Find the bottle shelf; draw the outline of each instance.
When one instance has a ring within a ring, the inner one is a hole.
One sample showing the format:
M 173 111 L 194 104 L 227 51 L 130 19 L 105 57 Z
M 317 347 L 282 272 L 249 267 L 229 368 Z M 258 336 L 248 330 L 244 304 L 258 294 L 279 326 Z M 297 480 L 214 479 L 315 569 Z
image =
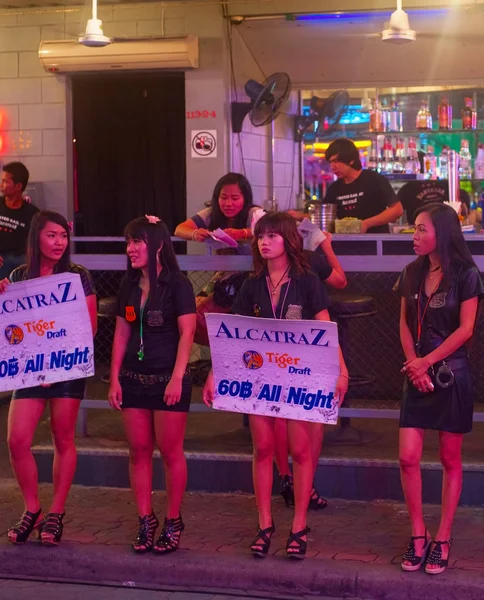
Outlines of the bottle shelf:
M 428 135 L 467 134 L 471 134 L 475 135 L 480 133 L 484 133 L 484 129 L 477 129 L 473 130 L 467 129 L 453 129 L 445 130 L 433 129 L 431 130 L 408 130 L 397 132 L 392 131 L 380 132 L 372 132 L 368 131 L 364 132 L 359 132 L 358 136 L 372 136 L 374 137 L 382 135 L 383 136 L 409 136 Z

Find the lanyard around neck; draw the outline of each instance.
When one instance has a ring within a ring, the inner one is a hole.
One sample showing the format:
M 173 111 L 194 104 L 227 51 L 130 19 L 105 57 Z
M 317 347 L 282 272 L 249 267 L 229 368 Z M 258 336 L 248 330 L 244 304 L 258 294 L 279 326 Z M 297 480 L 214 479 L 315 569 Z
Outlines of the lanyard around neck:
M 291 281 L 289 278 L 282 303 L 280 312 L 279 319 L 282 319 L 283 311 L 284 311 L 284 307 L 287 297 Z M 272 301 L 271 290 L 268 281 L 266 277 L 266 283 L 269 294 L 269 297 L 274 318 L 274 319 L 278 319 L 276 312 L 277 306 L 275 308 Z
M 422 325 L 428 308 L 431 301 L 433 297 L 437 291 L 440 285 L 440 279 L 437 286 L 433 293 L 428 296 L 422 315 L 420 315 L 420 307 L 423 288 L 425 282 L 425 278 L 421 284 L 418 296 L 417 303 L 417 345 L 421 344 L 420 343 L 422 330 Z
M 138 353 L 137 352 L 139 361 L 143 361 L 144 357 L 144 353 L 143 332 L 143 320 L 144 312 L 147 302 L 149 298 L 149 293 L 146 298 L 144 303 L 141 305 L 140 312 L 140 322 L 139 329 L 140 341 Z

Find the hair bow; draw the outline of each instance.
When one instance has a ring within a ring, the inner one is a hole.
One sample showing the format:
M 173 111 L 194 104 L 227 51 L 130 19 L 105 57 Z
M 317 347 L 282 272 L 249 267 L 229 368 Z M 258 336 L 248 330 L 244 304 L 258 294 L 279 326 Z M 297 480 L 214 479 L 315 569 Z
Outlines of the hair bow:
M 150 224 L 155 224 L 159 222 L 160 222 L 160 218 L 156 217 L 158 216 L 150 215 L 146 215 L 145 213 L 145 218 L 147 219 Z

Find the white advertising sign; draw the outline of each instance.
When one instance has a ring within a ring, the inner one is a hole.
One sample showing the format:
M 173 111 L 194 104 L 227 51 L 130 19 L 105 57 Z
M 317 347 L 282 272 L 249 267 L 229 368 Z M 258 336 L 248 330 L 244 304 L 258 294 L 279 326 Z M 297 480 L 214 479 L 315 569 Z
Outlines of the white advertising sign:
M 340 371 L 337 326 L 334 322 L 267 319 L 234 315 L 206 314 L 215 384 L 214 409 L 323 423 L 336 424 L 338 416 L 338 406 L 334 399 L 336 381 Z
M 80 277 L 76 274 L 66 273 L 11 284 L 0 298 L 0 392 L 36 386 L 45 383 L 50 383 L 87 377 L 94 374 L 94 363 L 92 329 L 84 293 Z

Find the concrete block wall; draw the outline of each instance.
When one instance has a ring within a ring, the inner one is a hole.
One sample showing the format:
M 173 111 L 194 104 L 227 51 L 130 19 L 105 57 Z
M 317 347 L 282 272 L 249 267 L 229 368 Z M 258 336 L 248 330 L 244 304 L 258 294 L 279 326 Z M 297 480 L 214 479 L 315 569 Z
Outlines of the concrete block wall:
M 77 39 L 83 32 L 91 11 L 87 5 L 78 6 L 7 9 L 0 11 L 0 128 L 3 144 L 0 154 L 0 162 L 19 160 L 24 161 L 31 173 L 31 181 L 43 182 L 46 206 L 73 218 L 72 151 L 70 77 L 50 74 L 42 69 L 38 56 L 39 42 L 44 39 Z M 99 13 L 106 35 L 115 37 L 156 35 L 177 36 L 189 34 L 198 35 L 200 40 L 200 69 L 186 72 L 186 113 L 206 110 L 215 115 L 209 119 L 187 119 L 185 132 L 187 145 L 187 216 L 197 212 L 210 197 L 216 180 L 230 169 L 243 171 L 238 136 L 232 136 L 230 121 L 230 75 L 227 40 L 227 25 L 219 5 L 193 5 L 154 3 L 149 5 L 121 4 L 100 7 Z M 256 201 L 261 204 L 269 198 L 269 127 L 254 128 L 247 117 L 240 138 L 247 176 L 253 185 Z M 292 140 L 292 128 L 289 117 L 282 115 L 276 120 L 276 164 L 275 173 L 276 195 L 281 209 L 293 205 L 296 187 L 293 183 L 296 162 L 292 151 L 297 147 Z M 264 77 L 243 41 L 234 34 L 234 61 L 239 99 L 245 98 L 243 85 L 249 77 L 262 81 Z M 190 146 L 192 130 L 212 129 L 217 131 L 218 149 L 216 158 L 192 158 Z M 200 245 L 189 245 L 192 252 L 198 251 Z

